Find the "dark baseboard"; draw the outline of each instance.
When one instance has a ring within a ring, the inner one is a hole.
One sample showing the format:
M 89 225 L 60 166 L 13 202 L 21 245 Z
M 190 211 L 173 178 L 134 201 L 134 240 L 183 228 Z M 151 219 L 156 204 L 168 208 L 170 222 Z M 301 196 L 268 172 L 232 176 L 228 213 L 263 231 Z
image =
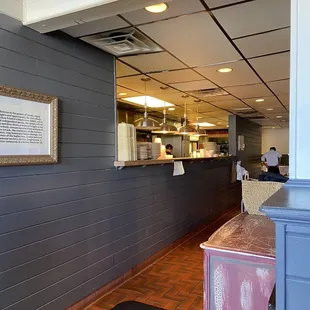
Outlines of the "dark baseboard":
M 183 243 L 190 239 L 194 236 L 206 229 L 218 221 L 227 214 L 235 210 L 240 210 L 240 205 L 227 210 L 221 213 L 217 216 L 213 218 L 208 217 L 205 221 L 208 224 L 201 224 L 197 227 L 191 232 L 180 238 L 171 244 L 147 259 L 140 264 L 132 268 L 126 273 L 107 284 L 102 287 L 70 307 L 66 310 L 83 310 L 100 298 L 109 293 L 133 277 L 152 265 L 157 261 L 179 246 Z

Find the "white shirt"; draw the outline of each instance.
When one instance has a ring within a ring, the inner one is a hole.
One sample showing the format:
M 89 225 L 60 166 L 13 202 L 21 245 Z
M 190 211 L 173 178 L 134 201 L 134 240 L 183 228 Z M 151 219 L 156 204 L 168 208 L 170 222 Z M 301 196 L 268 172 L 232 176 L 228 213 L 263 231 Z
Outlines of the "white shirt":
M 282 156 L 279 152 L 272 150 L 270 150 L 270 151 L 264 154 L 261 159 L 263 162 L 267 162 L 267 164 L 269 167 L 273 167 L 278 166 L 279 162 L 279 158 L 283 157 Z

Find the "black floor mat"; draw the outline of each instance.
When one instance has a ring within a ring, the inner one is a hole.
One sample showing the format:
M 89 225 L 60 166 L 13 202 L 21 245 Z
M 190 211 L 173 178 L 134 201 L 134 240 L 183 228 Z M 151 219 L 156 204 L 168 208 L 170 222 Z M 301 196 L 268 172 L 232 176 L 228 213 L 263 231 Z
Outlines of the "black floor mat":
M 165 310 L 162 308 L 160 308 L 137 302 L 133 301 L 126 301 L 128 302 L 123 302 L 115 306 L 112 310 Z

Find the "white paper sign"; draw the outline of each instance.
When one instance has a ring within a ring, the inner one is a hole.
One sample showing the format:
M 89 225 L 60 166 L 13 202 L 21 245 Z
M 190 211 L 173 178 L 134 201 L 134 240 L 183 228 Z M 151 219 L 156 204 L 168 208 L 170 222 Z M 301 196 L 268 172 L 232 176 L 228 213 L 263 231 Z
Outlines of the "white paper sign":
M 175 176 L 184 175 L 185 173 L 184 167 L 183 166 L 183 162 L 181 161 L 174 161 L 174 167 L 173 176 Z
M 27 100 L 2 96 L 0 96 L 0 156 L 13 155 L 50 155 L 50 118 L 51 108 L 49 104 L 44 104 Z

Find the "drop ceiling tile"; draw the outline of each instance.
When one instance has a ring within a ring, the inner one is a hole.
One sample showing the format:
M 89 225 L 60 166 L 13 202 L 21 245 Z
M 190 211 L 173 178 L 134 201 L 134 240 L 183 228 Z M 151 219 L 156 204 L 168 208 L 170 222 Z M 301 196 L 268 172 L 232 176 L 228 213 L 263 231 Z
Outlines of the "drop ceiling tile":
M 168 7 L 166 11 L 159 14 L 150 13 L 144 9 L 137 10 L 122 14 L 123 17 L 130 22 L 135 25 L 157 21 L 174 17 L 197 12 L 205 10 L 203 6 L 199 0 L 174 0 L 167 3 Z
M 276 106 L 281 105 L 280 103 L 275 96 L 270 96 L 266 97 L 262 96 L 258 98 L 260 99 L 264 99 L 264 101 L 262 102 L 257 102 L 254 100 L 258 99 L 256 97 L 248 99 L 243 99 L 243 101 L 247 104 L 251 106 L 260 107 L 272 107 Z
M 215 87 L 217 86 L 207 80 L 201 80 L 199 81 L 184 82 L 180 83 L 170 84 L 169 85 L 182 91 L 193 91 L 203 89 L 217 88 Z
M 201 113 L 214 112 L 220 109 L 217 108 L 215 107 L 214 106 L 207 103 L 203 103 L 205 102 L 199 104 L 199 112 Z
M 92 21 L 83 23 L 84 24 L 78 24 L 74 26 L 63 29 L 61 30 L 63 31 L 71 36 L 76 37 L 80 37 L 102 32 L 104 32 L 116 29 L 124 28 L 129 26 L 129 24 L 124 21 L 124 20 L 117 16 L 111 16 L 113 17 L 109 17 L 102 19 Z
M 289 116 L 289 115 L 288 111 L 287 113 L 268 113 L 267 115 L 269 119 L 281 122 L 284 118 L 284 120 L 288 120 Z M 282 118 L 277 118 L 280 117 Z
M 272 113 L 285 113 L 287 112 L 285 108 L 279 103 L 276 107 L 273 107 L 273 111 L 267 111 L 266 107 L 255 107 L 257 110 L 258 111 L 264 114 L 265 115 Z
M 284 94 L 286 95 L 279 95 L 278 97 L 282 103 L 286 106 L 289 106 L 290 104 L 290 95 L 288 94 Z
M 240 56 L 214 22 L 207 12 L 197 13 L 198 14 L 189 15 L 169 20 L 162 21 L 138 27 L 156 42 L 162 46 L 188 65 L 192 67 L 196 66 L 200 66 L 238 60 L 241 58 Z
M 267 87 L 263 84 L 253 84 L 255 85 L 238 86 L 230 87 L 226 87 L 225 90 L 235 96 L 241 99 L 248 98 L 258 98 L 265 97 L 273 95 L 272 94 Z
M 290 81 L 288 78 L 287 80 L 275 81 L 267 83 L 267 84 L 272 90 L 276 95 L 282 95 L 289 94 L 290 90 Z
M 288 79 L 290 76 L 290 52 L 285 52 L 287 53 L 283 53 L 267 56 L 251 59 L 249 61 L 256 71 L 261 77 L 265 82 L 278 80 L 283 79 Z
M 220 6 L 232 4 L 240 2 L 240 0 L 204 0 L 204 1 L 209 7 L 210 8 L 220 7 Z
M 222 87 L 242 85 L 260 83 L 259 79 L 254 72 L 248 65 L 245 61 L 240 61 L 222 65 L 211 66 L 200 68 L 195 68 L 196 71 L 200 73 L 213 82 Z M 234 70 L 229 73 L 221 73 L 216 70 L 224 67 L 228 67 Z
M 236 99 L 234 96 L 230 95 L 222 95 L 220 96 L 214 96 L 206 97 L 204 100 L 208 102 L 215 103 L 219 101 L 228 101 Z
M 290 28 L 285 28 L 287 29 L 283 29 L 262 34 L 259 34 L 234 40 L 234 42 L 245 56 L 247 58 L 255 57 L 284 51 L 290 50 Z
M 116 61 L 116 77 L 118 77 L 134 75 L 140 74 L 139 72 L 135 70 L 123 63 L 119 61 Z
M 193 81 L 197 80 L 201 80 L 202 78 L 200 75 L 191 69 L 186 69 L 182 70 L 168 71 L 150 74 L 148 74 L 152 77 L 164 83 L 169 84 L 176 83 Z
M 140 94 L 145 94 L 145 82 L 141 81 L 141 79 L 145 76 L 141 75 L 137 75 L 139 76 L 122 77 L 117 79 L 117 85 L 133 90 L 134 91 L 142 93 Z M 165 90 L 165 91 L 160 88 L 160 87 L 164 86 L 163 84 L 151 79 L 150 81 L 146 83 L 146 93 L 149 95 L 160 94 L 164 92 L 174 92 L 174 90 L 173 89 Z
M 239 100 L 233 100 L 231 101 L 221 101 L 216 103 L 215 105 L 220 108 L 223 109 L 230 110 L 234 110 L 240 108 L 248 108 L 248 106 L 241 101 Z
M 166 52 L 159 52 L 161 53 L 145 54 L 133 56 L 121 57 L 120 59 L 126 63 L 144 72 L 149 72 L 169 70 L 181 69 L 186 67 L 179 61 L 168 53 Z
M 257 1 L 253 1 L 213 11 L 214 15 L 230 36 L 231 38 L 235 38 L 271 30 L 290 26 L 290 0 L 261 0 Z

